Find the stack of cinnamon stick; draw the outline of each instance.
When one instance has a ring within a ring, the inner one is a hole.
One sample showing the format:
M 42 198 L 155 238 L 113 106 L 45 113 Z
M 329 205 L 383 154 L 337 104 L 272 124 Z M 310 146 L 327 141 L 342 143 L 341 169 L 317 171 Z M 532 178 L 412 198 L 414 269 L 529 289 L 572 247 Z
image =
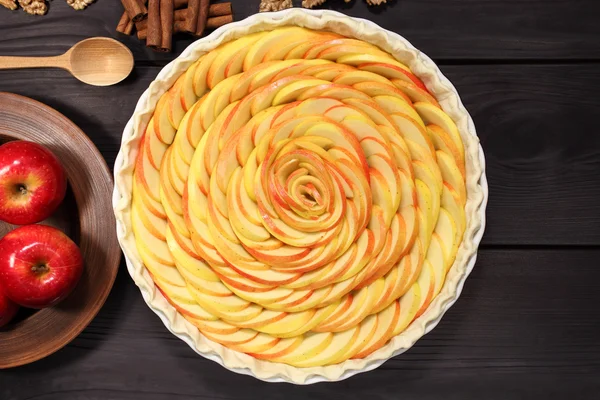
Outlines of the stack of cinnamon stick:
M 233 21 L 231 2 L 210 4 L 210 0 L 121 0 L 125 10 L 117 26 L 117 31 L 131 36 L 135 27 L 138 39 L 146 41 L 147 46 L 157 51 L 168 52 L 172 50 L 172 39 L 174 33 L 183 32 L 199 37 L 203 34 L 206 29 L 214 29 Z

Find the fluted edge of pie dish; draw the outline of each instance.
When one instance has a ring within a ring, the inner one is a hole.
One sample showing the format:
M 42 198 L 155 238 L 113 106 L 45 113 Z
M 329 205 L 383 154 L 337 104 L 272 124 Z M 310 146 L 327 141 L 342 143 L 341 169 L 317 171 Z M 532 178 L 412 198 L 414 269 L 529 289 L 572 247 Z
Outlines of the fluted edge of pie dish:
M 113 195 L 113 205 L 117 222 L 117 235 L 125 257 L 128 271 L 141 292 L 146 303 L 160 318 L 168 329 L 203 357 L 214 361 L 234 372 L 253 376 L 264 381 L 309 384 L 325 381 L 337 381 L 377 368 L 389 359 L 406 351 L 420 338 L 432 330 L 440 321 L 443 315 L 458 299 L 467 277 L 475 265 L 477 249 L 483 235 L 488 194 L 484 155 L 478 139 L 472 119 L 462 103 L 455 88 L 430 58 L 415 48 L 400 35 L 386 30 L 369 21 L 326 10 L 307 10 L 295 8 L 275 13 L 262 13 L 220 28 L 208 36 L 193 43 L 176 59 L 163 68 L 138 101 L 133 115 L 125 127 L 120 151 L 115 162 L 115 187 Z M 221 44 L 251 33 L 289 25 L 296 25 L 317 30 L 327 30 L 375 44 L 406 64 L 424 83 L 458 127 L 465 147 L 467 200 L 466 207 L 467 227 L 454 263 L 448 272 L 443 288 L 424 313 L 384 346 L 363 359 L 348 360 L 339 364 L 321 367 L 300 368 L 256 359 L 207 339 L 172 306 L 156 288 L 137 251 L 130 220 L 132 189 L 132 176 L 140 139 L 159 99 L 172 85 L 200 56 Z

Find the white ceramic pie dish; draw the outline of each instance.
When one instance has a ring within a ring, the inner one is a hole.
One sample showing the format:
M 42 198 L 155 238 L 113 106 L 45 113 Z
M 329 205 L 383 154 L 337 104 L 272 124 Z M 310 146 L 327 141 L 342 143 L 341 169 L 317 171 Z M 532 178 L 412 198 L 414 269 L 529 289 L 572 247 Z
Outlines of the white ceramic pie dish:
M 408 350 L 418 339 L 433 329 L 460 295 L 465 281 L 475 265 L 477 248 L 483 235 L 488 192 L 483 151 L 479 143 L 472 119 L 464 107 L 456 90 L 431 59 L 412 46 L 407 40 L 368 21 L 349 17 L 337 12 L 322 10 L 289 9 L 281 12 L 258 14 L 218 29 L 210 35 L 193 43 L 176 59 L 161 70 L 157 77 L 139 99 L 133 115 L 125 127 L 121 148 L 115 163 L 115 189 L 113 195 L 113 204 L 117 221 L 117 234 L 124 253 L 128 270 L 147 304 L 161 319 L 167 328 L 199 354 L 235 372 L 250 375 L 267 382 L 287 382 L 302 384 L 343 380 L 358 373 L 375 369 L 389 359 Z M 443 288 L 425 312 L 404 331 L 374 353 L 363 359 L 349 360 L 340 364 L 322 367 L 301 368 L 259 360 L 227 348 L 206 338 L 171 306 L 158 290 L 140 258 L 134 241 L 130 218 L 133 167 L 138 150 L 139 141 L 159 99 L 199 56 L 223 43 L 253 32 L 268 30 L 287 25 L 296 25 L 317 30 L 327 30 L 375 44 L 406 64 L 426 85 L 458 127 L 465 146 L 467 181 L 467 228 L 455 261 L 448 273 Z

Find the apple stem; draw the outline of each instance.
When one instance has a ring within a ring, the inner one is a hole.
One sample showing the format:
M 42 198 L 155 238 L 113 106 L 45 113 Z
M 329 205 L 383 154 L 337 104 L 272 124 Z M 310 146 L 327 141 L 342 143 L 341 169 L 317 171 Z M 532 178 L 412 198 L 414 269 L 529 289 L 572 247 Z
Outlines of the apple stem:
M 40 265 L 33 265 L 31 269 L 33 273 L 37 274 L 41 274 L 45 273 L 49 271 L 49 269 L 46 265 L 42 264 L 38 264 Z
M 18 188 L 19 192 L 23 195 L 26 195 L 27 194 L 27 190 L 25 186 L 23 185 L 19 185 Z

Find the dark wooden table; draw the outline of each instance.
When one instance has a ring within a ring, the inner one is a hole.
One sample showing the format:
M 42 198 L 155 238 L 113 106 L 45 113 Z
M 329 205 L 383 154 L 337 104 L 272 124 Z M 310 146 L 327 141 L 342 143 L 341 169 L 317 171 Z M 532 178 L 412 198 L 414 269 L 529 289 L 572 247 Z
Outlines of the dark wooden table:
M 267 383 L 233 373 L 195 354 L 186 344 L 172 336 L 144 302 L 123 266 L 111 295 L 97 318 L 74 342 L 56 354 L 31 365 L 0 372 L 0 400 L 145 399 L 352 399 L 574 399 L 600 399 L 600 98 L 600 0 L 388 0 L 389 6 L 370 10 L 362 1 L 328 0 L 330 8 L 370 20 L 399 33 L 434 59 L 457 88 L 473 117 L 486 155 L 490 194 L 487 230 L 480 248 L 478 262 L 458 302 L 435 329 L 407 352 L 375 370 L 336 384 L 319 384 L 307 387 Z M 48 16 L 32 17 L 0 8 L 0 55 L 49 55 L 63 52 L 82 38 L 99 35 L 116 37 L 131 48 L 137 61 L 133 75 L 120 85 L 108 88 L 89 87 L 58 70 L 0 71 L 0 90 L 22 94 L 49 104 L 77 123 L 91 137 L 111 167 L 118 151 L 122 131 L 139 97 L 163 66 L 190 43 L 178 38 L 175 54 L 155 54 L 145 49 L 136 39 L 118 35 L 113 30 L 123 9 L 117 0 L 100 0 L 84 12 L 74 12 L 61 0 L 53 0 Z M 233 0 L 236 21 L 258 10 L 258 0 Z

